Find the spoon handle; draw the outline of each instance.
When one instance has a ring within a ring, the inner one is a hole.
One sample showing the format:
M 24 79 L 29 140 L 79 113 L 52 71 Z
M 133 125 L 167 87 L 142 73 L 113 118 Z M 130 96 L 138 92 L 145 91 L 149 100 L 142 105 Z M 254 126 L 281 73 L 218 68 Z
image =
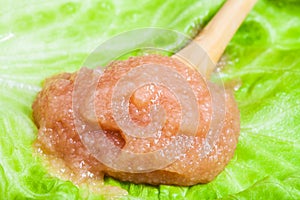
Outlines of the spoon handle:
M 243 21 L 254 5 L 258 0 L 227 0 L 223 6 L 219 11 L 208 24 L 194 40 L 199 45 L 206 50 L 208 54 L 214 63 L 217 63 L 224 51 L 229 42 Z
M 218 12 L 206 26 L 195 38 L 192 43 L 189 44 L 181 50 L 174 55 L 180 55 L 191 59 L 194 64 L 197 63 L 199 69 L 207 78 L 213 70 L 216 64 L 219 60 L 229 42 L 245 18 L 257 1 L 258 0 L 227 0 L 222 7 Z M 196 46 L 201 47 L 204 52 L 197 51 Z M 213 62 L 210 64 L 203 64 L 203 63 Z M 197 52 L 198 55 L 195 55 L 195 52 Z M 206 60 L 205 62 L 202 60 Z

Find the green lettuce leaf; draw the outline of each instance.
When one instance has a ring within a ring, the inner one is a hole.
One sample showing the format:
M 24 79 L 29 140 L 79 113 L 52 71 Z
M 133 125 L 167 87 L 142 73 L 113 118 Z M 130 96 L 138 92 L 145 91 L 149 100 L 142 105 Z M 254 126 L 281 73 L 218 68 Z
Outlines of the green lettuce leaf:
M 45 78 L 55 74 L 67 71 L 72 72 L 80 68 L 85 59 L 100 43 L 121 32 L 144 27 L 159 27 L 179 31 L 192 37 L 205 25 L 225 0 L 191 0 L 185 1 L 167 0 L 163 2 L 158 0 L 135 1 L 133 0 L 115 1 L 106 0 L 86 2 L 76 1 L 60 1 L 56 0 L 45 2 L 28 1 L 24 2 L 15 0 L 8 2 L 2 0 L 0 10 L 0 199 L 96 199 L 103 198 L 84 188 L 77 188 L 73 183 L 50 176 L 39 158 L 33 155 L 32 143 L 37 136 L 37 129 L 33 122 L 31 105 Z M 225 82 L 236 82 L 242 86 L 234 92 L 241 114 L 241 135 L 234 158 L 222 173 L 212 182 L 191 187 L 182 187 L 161 185 L 157 187 L 141 184 L 137 185 L 120 181 L 107 177 L 104 184 L 122 187 L 130 193 L 121 199 L 300 199 L 300 45 L 300 2 L 296 0 L 260 0 L 236 34 L 226 50 L 224 58 L 225 66 L 221 76 Z

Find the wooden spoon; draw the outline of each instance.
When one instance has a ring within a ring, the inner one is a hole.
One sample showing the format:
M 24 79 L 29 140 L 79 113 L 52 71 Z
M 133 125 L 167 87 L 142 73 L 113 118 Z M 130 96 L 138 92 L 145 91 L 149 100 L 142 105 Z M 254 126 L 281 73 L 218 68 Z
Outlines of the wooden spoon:
M 227 0 L 223 6 L 203 30 L 197 35 L 193 41 L 174 55 L 172 56 L 179 59 L 187 64 L 192 65 L 198 69 L 202 75 L 208 78 L 215 68 L 217 63 L 222 55 L 227 45 L 245 18 L 257 1 L 258 0 Z M 190 63 L 186 63 L 187 61 Z

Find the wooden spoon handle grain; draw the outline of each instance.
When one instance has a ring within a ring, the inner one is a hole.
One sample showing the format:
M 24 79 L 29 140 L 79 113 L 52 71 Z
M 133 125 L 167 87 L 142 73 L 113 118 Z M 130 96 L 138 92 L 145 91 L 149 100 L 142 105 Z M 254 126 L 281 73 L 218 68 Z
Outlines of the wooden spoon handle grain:
M 218 61 L 222 55 L 226 47 L 233 36 L 245 18 L 257 1 L 258 0 L 227 0 L 222 7 L 218 12 L 203 30 L 195 37 L 194 42 L 188 45 L 177 53 L 178 55 L 182 54 L 185 58 L 185 55 L 190 54 L 195 51 L 195 43 L 202 48 L 215 66 Z M 209 71 L 213 71 L 215 69 L 206 69 Z M 205 74 L 210 74 L 209 72 L 205 72 Z M 200 58 L 203 56 L 197 56 Z

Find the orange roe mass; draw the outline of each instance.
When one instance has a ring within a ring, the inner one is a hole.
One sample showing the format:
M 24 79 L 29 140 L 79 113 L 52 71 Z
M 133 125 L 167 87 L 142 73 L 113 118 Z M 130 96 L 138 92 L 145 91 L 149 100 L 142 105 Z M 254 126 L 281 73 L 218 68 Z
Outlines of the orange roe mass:
M 211 91 L 218 87 L 206 81 L 196 70 L 187 66 L 175 58 L 156 55 L 146 55 L 148 56 L 133 57 L 125 61 L 114 61 L 104 71 L 99 80 L 96 91 L 95 109 L 98 122 L 108 138 L 119 148 L 137 153 L 146 153 L 158 150 L 165 147 L 176 134 L 180 126 L 181 107 L 174 94 L 166 87 L 152 83 L 136 89 L 130 98 L 129 110 L 130 116 L 135 123 L 141 127 L 146 126 L 152 121 L 149 115 L 152 106 L 157 105 L 162 106 L 166 114 L 163 128 L 155 134 L 154 138 L 138 138 L 125 134 L 115 121 L 112 113 L 111 100 L 114 87 L 121 78 L 131 70 L 143 64 L 160 64 L 171 68 L 181 75 L 191 87 L 197 100 L 199 117 L 193 120 L 199 124 L 192 147 L 185 154 L 166 167 L 149 172 L 141 173 L 131 173 L 116 170 L 104 165 L 91 154 L 83 144 L 75 128 L 72 106 L 72 94 L 77 73 L 64 73 L 47 79 L 43 88 L 33 104 L 33 117 L 39 129 L 36 143 L 46 155 L 50 155 L 62 159 L 71 170 L 78 173 L 91 173 L 95 176 L 101 178 L 105 174 L 123 181 L 129 181 L 135 183 L 146 183 L 154 185 L 165 184 L 188 186 L 200 183 L 206 183 L 214 179 L 225 167 L 233 156 L 237 144 L 240 128 L 239 112 L 231 91 L 225 91 L 225 116 L 224 125 L 211 152 L 203 158 L 200 154 L 203 149 L 203 141 L 211 129 L 212 121 L 212 106 Z

